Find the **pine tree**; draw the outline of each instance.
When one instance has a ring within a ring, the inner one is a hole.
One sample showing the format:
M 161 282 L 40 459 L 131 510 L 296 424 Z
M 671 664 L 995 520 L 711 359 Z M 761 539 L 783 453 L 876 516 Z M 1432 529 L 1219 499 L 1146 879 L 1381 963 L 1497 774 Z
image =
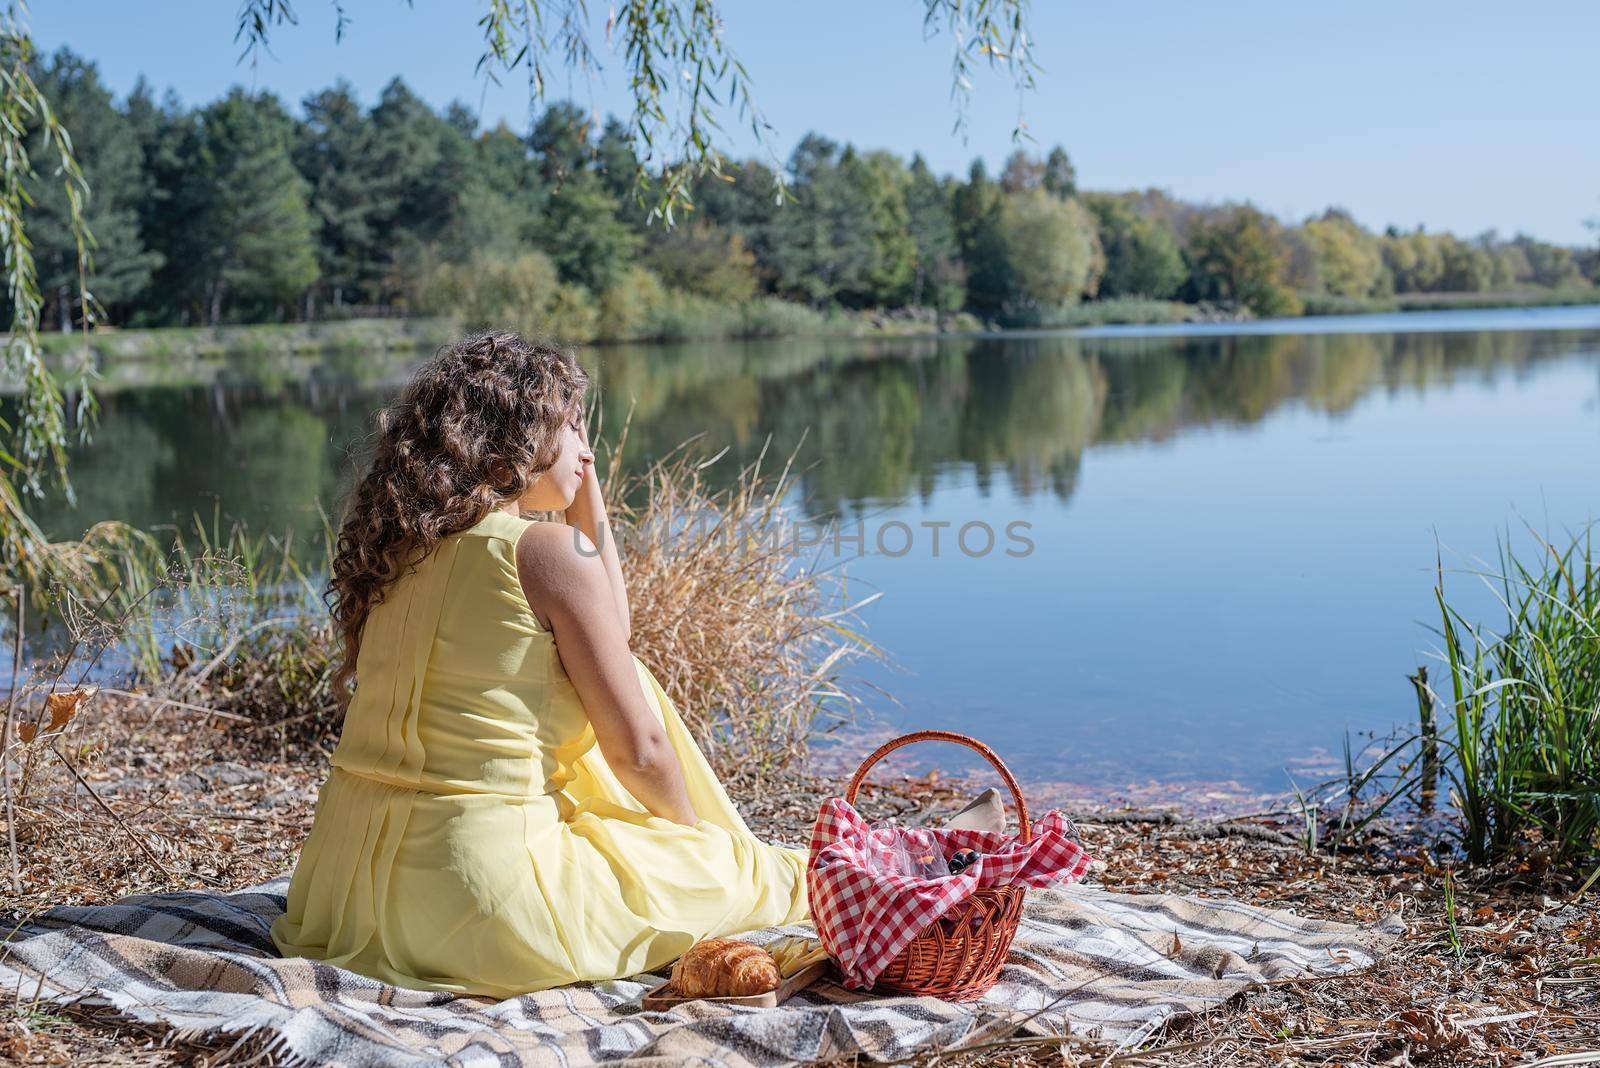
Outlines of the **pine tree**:
M 138 200 L 138 226 L 143 243 L 160 257 L 144 298 L 128 319 L 132 325 L 187 324 L 198 320 L 198 302 L 186 299 L 195 290 L 191 219 L 193 205 L 184 202 L 194 183 L 187 180 L 197 148 L 197 116 L 183 107 L 175 92 L 169 89 L 158 105 L 149 85 L 141 76 L 125 105 L 126 115 L 140 145 L 143 167 L 141 185 L 146 194 Z
M 460 204 L 461 182 L 469 171 L 473 154 L 470 133 L 442 118 L 398 78 L 386 85 L 370 115 L 376 157 L 374 171 L 380 178 L 373 192 L 378 204 L 373 213 L 380 240 L 386 245 L 388 263 L 406 263 L 418 258 L 426 245 L 436 242 L 447 232 Z M 386 281 L 382 298 L 393 298 L 396 289 Z
M 919 153 L 914 156 L 909 169 L 906 198 L 909 233 L 916 248 L 916 263 L 909 296 L 910 304 L 931 306 L 942 311 L 958 310 L 965 299 L 965 271 L 960 261 L 960 253 L 949 202 L 945 189 Z
M 336 309 L 345 304 L 374 302 L 380 298 L 382 274 L 388 251 L 379 223 L 394 192 L 378 169 L 379 162 L 374 132 L 348 82 L 341 80 L 332 88 L 309 95 L 303 103 L 304 121 L 297 126 L 293 157 L 297 169 L 309 184 L 309 203 L 317 223 L 317 256 L 321 297 Z
M 475 161 L 466 180 L 466 190 L 458 203 L 456 224 L 447 244 L 458 249 L 493 249 L 505 254 L 517 253 L 536 241 L 549 192 L 539 172 L 539 161 L 529 150 L 527 139 L 502 122 L 493 129 L 477 135 L 474 142 Z
M 873 206 L 868 183 L 862 179 L 862 167 L 854 150 L 815 134 L 809 134 L 796 146 L 789 163 L 790 179 L 796 202 L 781 209 L 775 220 L 773 250 L 776 286 L 779 293 L 820 306 L 836 301 L 858 304 L 867 301 L 875 255 L 877 225 L 873 218 Z
M 648 207 L 636 201 L 635 181 L 641 170 L 641 164 L 635 152 L 628 127 L 618 119 L 611 117 L 607 121 L 594 151 L 595 167 L 609 193 L 619 205 L 623 218 L 637 230 L 647 224 Z
M 966 267 L 968 305 L 983 314 L 998 314 L 1003 308 L 1014 287 L 1000 224 L 1001 190 L 989 177 L 983 162 L 980 158 L 971 165 L 967 182 L 952 191 L 952 216 L 962 259 Z
M 140 137 L 128 117 L 115 108 L 111 94 L 102 84 L 96 66 L 63 46 L 34 75 L 58 117 L 74 138 L 78 162 L 92 190 L 82 210 L 96 245 L 91 249 L 93 270 L 87 284 L 92 298 L 113 314 L 139 299 L 149 286 L 153 270 L 161 263 L 161 256 L 147 249 L 140 232 L 139 207 L 148 194 Z M 77 245 L 71 230 L 69 198 L 60 176 L 45 172 L 27 183 L 36 211 L 30 230 L 42 293 L 46 295 L 45 321 L 54 321 L 64 332 L 80 319 Z M 33 158 L 47 158 L 43 144 L 30 145 Z
M 594 154 L 590 145 L 591 123 L 586 113 L 571 102 L 561 101 L 548 107 L 535 125 L 529 140 L 530 147 L 540 161 L 545 178 L 554 185 L 573 175 L 590 169 Z
M 290 156 L 291 121 L 276 98 L 267 94 L 251 95 L 236 87 L 227 97 L 204 110 L 197 132 L 195 165 L 181 189 L 181 203 L 194 209 L 189 224 L 192 230 L 193 276 L 208 324 L 219 324 L 227 311 L 242 304 L 247 315 L 260 318 L 270 308 L 281 317 L 283 303 L 295 300 L 317 277 L 313 216 L 306 205 L 306 184 L 295 169 Z
M 640 249 L 643 239 L 619 214 L 620 204 L 611 190 L 613 178 L 601 172 L 590 136 L 593 128 L 586 114 L 568 101 L 551 105 L 539 120 L 529 140 L 540 176 L 549 188 L 537 234 L 538 246 L 556 263 L 563 281 L 579 284 L 597 293 L 617 283 Z
M 1060 198 L 1067 198 L 1076 195 L 1077 191 L 1076 171 L 1066 151 L 1061 146 L 1055 146 L 1050 152 L 1045 160 L 1041 182 L 1044 189 Z

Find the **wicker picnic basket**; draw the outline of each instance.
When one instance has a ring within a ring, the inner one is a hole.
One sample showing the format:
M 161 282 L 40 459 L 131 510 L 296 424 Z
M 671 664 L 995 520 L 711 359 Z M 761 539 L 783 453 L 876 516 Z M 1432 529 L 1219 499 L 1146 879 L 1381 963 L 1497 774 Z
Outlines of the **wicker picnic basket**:
M 872 987 L 875 992 L 935 997 L 951 1001 L 966 1001 L 980 997 L 996 983 L 1020 921 L 1026 887 L 1019 885 L 1004 885 L 978 889 L 919 933 L 891 960 Z M 909 733 L 885 743 L 864 760 L 849 783 L 843 800 L 853 805 L 867 770 L 894 750 L 917 741 L 938 740 L 964 745 L 978 752 L 998 771 L 1011 793 L 1019 823 L 1019 841 L 1026 843 L 1033 837 L 1027 807 L 1015 777 L 994 751 L 974 738 L 951 731 L 928 729 Z

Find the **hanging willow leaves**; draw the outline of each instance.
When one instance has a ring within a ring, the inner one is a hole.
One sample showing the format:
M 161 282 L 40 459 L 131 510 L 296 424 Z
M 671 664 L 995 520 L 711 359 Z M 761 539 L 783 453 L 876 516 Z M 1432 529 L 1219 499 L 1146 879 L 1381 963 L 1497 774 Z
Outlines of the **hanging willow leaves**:
M 1032 56 L 1027 28 L 1028 0 L 925 0 L 924 33 L 930 37 L 944 27 L 954 40 L 952 66 L 952 98 L 957 106 L 954 132 L 961 134 L 965 142 L 973 72 L 980 59 L 990 67 L 1001 66 L 1008 70 L 1020 95 L 1035 88 L 1035 72 L 1039 69 Z M 1032 139 L 1022 118 L 1019 105 L 1018 125 L 1013 129 L 1013 140 Z
M 724 131 L 718 116 L 732 108 L 775 163 L 768 137 L 772 129 L 755 103 L 748 71 L 726 43 L 722 16 L 713 0 L 625 0 L 609 10 L 602 34 L 612 48 L 620 39 L 633 105 L 628 124 L 641 164 L 634 176 L 633 197 L 640 206 L 655 191 L 649 217 L 672 227 L 682 213 L 693 208 L 693 182 L 706 175 L 723 177 L 725 160 L 715 141 Z M 484 0 L 484 12 L 477 20 L 485 48 L 474 69 L 499 85 L 501 74 L 525 68 L 531 106 L 542 101 L 552 66 L 589 74 L 596 66 L 587 0 Z M 1036 66 L 1027 29 L 1029 0 L 924 0 L 924 38 L 946 31 L 953 44 L 952 95 L 957 111 L 955 130 L 964 136 L 974 70 L 981 64 L 1009 72 L 1019 94 L 1034 87 Z M 298 23 L 291 0 L 243 0 L 235 40 L 245 41 L 244 57 L 254 64 L 275 26 Z M 336 36 L 342 39 L 349 21 L 344 5 L 336 3 Z M 781 166 L 773 166 L 776 198 L 788 199 Z M 1013 140 L 1029 136 L 1020 115 Z
M 28 24 L 26 3 L 14 0 L 0 9 L 0 232 L 12 325 L 4 349 L 4 375 L 21 389 L 15 425 L 0 424 L 7 440 L 0 450 L 0 562 L 9 571 L 22 564 L 37 567 L 46 543 L 24 508 L 24 496 L 41 493 L 41 478 L 53 475 L 71 499 L 66 467 L 66 423 L 62 391 L 46 364 L 39 336 L 43 300 L 26 220 L 34 202 L 26 183 L 38 179 L 29 143 L 35 143 L 66 191 L 70 231 L 76 245 L 81 326 L 89 326 L 97 310 L 89 287 L 94 241 L 82 215 L 89 189 L 75 157 L 69 132 L 61 125 L 30 71 L 36 55 Z M 79 389 L 79 405 L 84 421 L 93 412 L 89 389 Z

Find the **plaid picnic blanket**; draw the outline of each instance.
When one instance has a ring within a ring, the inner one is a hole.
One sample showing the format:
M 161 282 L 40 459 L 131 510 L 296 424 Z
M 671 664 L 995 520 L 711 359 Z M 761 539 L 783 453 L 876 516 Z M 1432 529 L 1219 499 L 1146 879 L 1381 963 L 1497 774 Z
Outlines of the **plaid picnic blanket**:
M 101 1012 L 154 1025 L 172 1038 L 233 1045 L 232 1055 L 269 1056 L 275 1063 L 365 1066 L 575 1065 L 604 1061 L 741 1068 L 855 1056 L 892 1060 L 926 1049 L 977 1043 L 1011 1033 L 1076 1035 L 1136 1042 L 1179 1015 L 1206 1011 L 1248 987 L 1278 980 L 1343 974 L 1370 966 L 1404 929 L 1397 916 L 1363 928 L 1225 900 L 1112 892 L 1084 885 L 1032 891 L 1001 982 L 981 1001 L 960 1005 L 929 998 L 875 997 L 823 981 L 773 1010 L 690 1002 L 667 1012 L 644 1012 L 636 1001 L 665 975 L 571 986 L 500 1001 L 398 989 L 316 961 L 278 958 L 267 931 L 284 906 L 286 877 L 232 894 L 188 892 L 138 896 L 107 906 L 57 908 L 27 919 L 6 919 L 7 941 L 0 949 L 0 992 L 9 997 Z M 746 937 L 763 943 L 784 934 L 810 934 L 804 925 L 753 932 Z

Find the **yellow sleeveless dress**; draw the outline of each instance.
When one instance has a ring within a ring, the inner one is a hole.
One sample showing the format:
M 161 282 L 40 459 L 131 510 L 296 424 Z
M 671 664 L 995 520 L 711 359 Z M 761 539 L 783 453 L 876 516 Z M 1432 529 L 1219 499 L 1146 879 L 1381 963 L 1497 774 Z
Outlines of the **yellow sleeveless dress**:
M 542 628 L 523 596 L 513 550 L 528 521 L 494 511 L 472 529 L 445 539 L 414 573 L 399 580 L 367 620 L 357 666 L 357 686 L 287 893 L 287 912 L 272 925 L 271 935 L 282 954 L 319 959 L 398 986 L 501 998 L 579 981 L 620 977 L 661 968 L 701 938 L 808 919 L 803 852 L 762 842 L 748 829 L 653 674 L 634 657 L 643 691 L 677 753 L 701 824 L 692 828 L 650 814 L 617 780 L 600 753 L 579 696 L 562 669 L 552 634 Z

